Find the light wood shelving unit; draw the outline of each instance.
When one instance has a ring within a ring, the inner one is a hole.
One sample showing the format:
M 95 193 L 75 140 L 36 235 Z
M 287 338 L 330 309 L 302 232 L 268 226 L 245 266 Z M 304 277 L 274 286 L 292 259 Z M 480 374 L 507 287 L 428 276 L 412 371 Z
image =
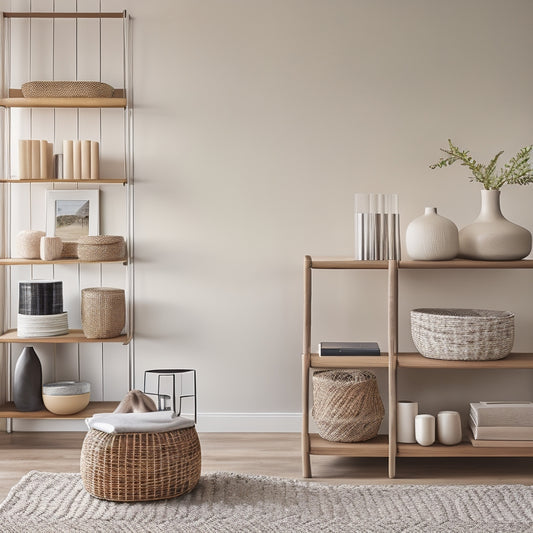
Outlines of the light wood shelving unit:
M 120 185 L 126 188 L 125 195 L 127 206 L 127 257 L 121 260 L 105 261 L 85 261 L 77 259 L 60 259 L 52 261 L 8 257 L 0 258 L 0 266 L 6 269 L 17 266 L 104 264 L 123 264 L 127 270 L 126 292 L 128 299 L 126 305 L 128 319 L 125 333 L 113 338 L 101 339 L 88 339 L 81 329 L 70 329 L 68 334 L 54 337 L 42 337 L 22 338 L 17 336 L 17 329 L 5 329 L 0 335 L 0 345 L 9 346 L 13 344 L 64 344 L 111 343 L 128 345 L 128 375 L 129 389 L 133 388 L 134 376 L 133 317 L 133 212 L 132 137 L 131 114 L 131 48 L 129 27 L 130 18 L 126 11 L 120 12 L 3 12 L 3 22 L 9 26 L 11 19 L 122 19 L 124 89 L 115 89 L 112 98 L 23 98 L 21 89 L 13 88 L 8 89 L 7 96 L 0 98 L 0 108 L 4 108 L 6 129 L 5 136 L 9 140 L 10 134 L 11 110 L 17 108 L 36 109 L 40 108 L 61 109 L 122 109 L 124 113 L 124 178 L 76 179 L 18 179 L 11 176 L 9 161 L 10 146 L 4 149 L 6 165 L 0 184 L 4 187 L 4 198 L 10 198 L 10 188 L 28 184 L 72 184 L 77 188 L 78 184 L 103 185 Z M 11 419 L 62 420 L 74 420 L 89 417 L 96 413 L 113 411 L 119 403 L 115 401 L 91 401 L 86 409 L 73 415 L 56 415 L 46 410 L 27 412 L 18 411 L 12 401 L 0 405 L 0 417 L 8 420 L 8 432 L 11 432 Z M 7 354 L 8 397 L 12 394 L 9 382 L 12 372 L 10 355 Z M 9 76 L 6 76 L 5 86 L 9 87 Z M 9 45 L 4 45 L 5 53 L 9 53 Z M 10 30 L 4 33 L 9 38 Z
M 304 256 L 304 313 L 302 367 L 302 469 L 304 478 L 311 477 L 311 455 L 325 455 L 355 457 L 387 457 L 389 478 L 396 477 L 396 457 L 533 457 L 533 447 L 515 447 L 511 446 L 489 447 L 473 446 L 468 439 L 455 446 L 446 446 L 439 443 L 426 447 L 415 444 L 396 443 L 396 413 L 397 395 L 396 386 L 397 374 L 403 368 L 438 369 L 533 369 L 533 353 L 512 353 L 503 359 L 494 361 L 451 361 L 426 358 L 418 353 L 398 353 L 398 271 L 404 269 L 533 269 L 533 260 L 507 261 L 478 261 L 457 259 L 449 261 L 360 261 L 351 259 L 315 258 Z M 387 272 L 388 295 L 388 352 L 379 356 L 333 357 L 321 357 L 311 351 L 311 328 L 312 274 L 313 269 L 338 270 L 383 270 Z M 358 443 L 341 443 L 328 441 L 315 434 L 309 434 L 309 416 L 310 370 L 326 368 L 388 368 L 388 402 L 389 414 L 388 435 L 380 435 L 369 441 Z

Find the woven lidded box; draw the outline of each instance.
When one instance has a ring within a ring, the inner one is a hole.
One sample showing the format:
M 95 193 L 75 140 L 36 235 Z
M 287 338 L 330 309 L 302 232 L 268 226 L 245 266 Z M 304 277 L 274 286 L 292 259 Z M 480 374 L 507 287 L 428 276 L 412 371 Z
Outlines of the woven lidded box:
M 43 97 L 66 97 L 83 97 L 87 98 L 112 97 L 114 92 L 114 88 L 107 84 L 101 82 L 87 81 L 33 81 L 22 84 L 21 88 L 23 96 L 36 98 Z
M 87 338 L 109 338 L 116 337 L 120 335 L 125 324 L 125 292 L 123 289 L 103 287 L 95 287 L 81 290 L 81 314 L 82 326 L 84 334 Z
M 320 370 L 314 372 L 312 379 L 313 383 L 313 406 L 312 413 L 318 428 L 319 435 L 326 440 L 341 442 L 356 442 L 368 440 L 377 436 L 380 425 L 384 417 L 384 407 L 379 392 L 376 377 L 372 372 L 364 370 Z
M 85 261 L 102 261 L 123 260 L 126 256 L 126 245 L 123 236 L 101 235 L 99 236 L 85 236 L 78 239 L 77 255 L 80 260 Z
M 447 360 L 495 360 L 504 358 L 511 352 L 514 340 L 514 314 L 507 311 L 472 309 L 420 308 L 411 311 L 411 330 L 413 341 L 418 351 L 427 358 Z

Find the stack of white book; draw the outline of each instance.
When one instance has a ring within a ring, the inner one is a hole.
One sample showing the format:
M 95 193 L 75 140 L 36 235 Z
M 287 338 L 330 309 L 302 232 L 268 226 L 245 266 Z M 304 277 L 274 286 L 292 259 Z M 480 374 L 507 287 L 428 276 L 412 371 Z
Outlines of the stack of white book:
M 533 402 L 520 402 L 479 402 L 470 404 L 470 418 L 469 423 L 472 434 L 471 441 L 474 446 L 495 446 L 499 445 L 529 446 L 533 445 Z

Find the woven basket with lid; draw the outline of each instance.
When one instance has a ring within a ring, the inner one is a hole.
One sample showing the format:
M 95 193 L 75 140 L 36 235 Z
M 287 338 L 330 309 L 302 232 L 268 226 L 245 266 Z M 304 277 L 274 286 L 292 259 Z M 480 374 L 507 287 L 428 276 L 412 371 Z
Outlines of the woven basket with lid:
M 314 400 L 312 413 L 321 437 L 329 441 L 346 442 L 356 442 L 368 440 L 377 436 L 379 428 L 385 413 L 383 403 L 379 393 L 376 377 L 372 372 L 364 370 L 320 370 L 313 373 L 313 394 Z
M 125 259 L 126 253 L 126 246 L 123 236 L 105 235 L 97 236 L 86 236 L 78 239 L 77 254 L 79 259 L 85 261 L 106 261 L 121 260 Z
M 81 314 L 82 326 L 84 334 L 87 338 L 109 338 L 116 337 L 120 335 L 125 324 L 125 293 L 124 289 L 104 287 L 94 287 L 82 289 L 81 308 Z

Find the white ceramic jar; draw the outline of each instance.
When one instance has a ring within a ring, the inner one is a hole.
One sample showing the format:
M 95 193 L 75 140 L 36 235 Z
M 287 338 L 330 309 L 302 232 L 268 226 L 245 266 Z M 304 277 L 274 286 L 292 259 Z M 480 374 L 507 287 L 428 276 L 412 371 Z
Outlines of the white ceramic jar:
M 450 220 L 437 214 L 437 208 L 433 207 L 426 207 L 423 215 L 411 221 L 406 230 L 406 247 L 408 255 L 414 260 L 447 260 L 455 258 L 458 254 L 459 246 L 458 230 L 456 225 Z
M 435 441 L 435 416 L 428 414 L 420 414 L 415 417 L 415 434 L 417 443 L 423 446 L 428 446 L 432 445 Z
M 459 413 L 455 411 L 440 411 L 437 416 L 437 435 L 439 443 L 446 445 L 455 445 L 460 443 L 462 439 L 461 420 Z
M 402 443 L 416 443 L 415 432 L 415 418 L 418 413 L 418 403 L 413 401 L 397 401 L 397 442 Z

